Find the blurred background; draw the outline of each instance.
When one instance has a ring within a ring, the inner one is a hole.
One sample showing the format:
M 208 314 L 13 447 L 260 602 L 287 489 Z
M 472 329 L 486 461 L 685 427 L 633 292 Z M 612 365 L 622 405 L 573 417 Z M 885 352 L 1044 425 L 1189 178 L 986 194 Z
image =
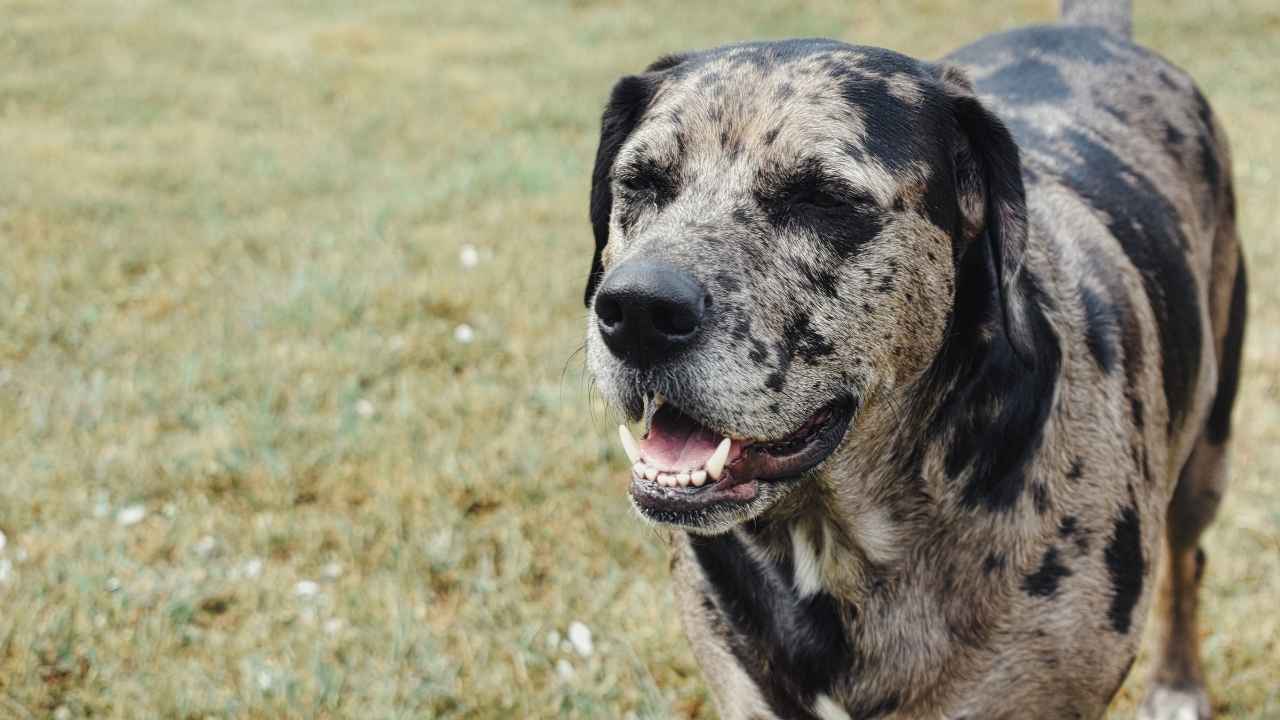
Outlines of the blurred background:
M 632 517 L 609 412 L 587 395 L 580 345 L 586 317 L 580 300 L 591 248 L 586 199 L 600 111 L 613 80 L 668 52 L 744 39 L 822 35 L 934 57 L 988 32 L 1055 17 L 1055 2 L 784 2 L 739 5 L 674 2 L 197 2 L 0 0 L 0 717 L 711 717 L 713 713 L 672 609 L 663 537 Z M 1208 538 L 1205 644 L 1209 677 L 1221 718 L 1280 718 L 1280 288 L 1280 83 L 1280 9 L 1273 0 L 1137 2 L 1136 37 L 1191 71 L 1223 118 L 1233 144 L 1252 310 L 1235 438 L 1233 487 Z M 1141 663 L 1113 707 L 1114 717 L 1131 717 L 1145 671 Z

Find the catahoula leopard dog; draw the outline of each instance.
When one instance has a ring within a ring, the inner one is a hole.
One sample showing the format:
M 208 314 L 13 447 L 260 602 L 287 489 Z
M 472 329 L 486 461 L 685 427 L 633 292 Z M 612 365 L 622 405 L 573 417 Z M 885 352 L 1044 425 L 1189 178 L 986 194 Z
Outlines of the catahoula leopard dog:
M 1059 23 L 992 35 L 932 63 L 882 49 L 820 39 L 749 43 L 669 56 L 616 83 L 605 109 L 589 204 L 596 248 L 586 290 L 588 373 L 606 400 L 640 428 L 619 428 L 631 464 L 629 497 L 641 516 L 670 530 L 678 612 L 722 718 L 1097 718 L 1129 673 L 1153 602 L 1162 638 L 1141 716 L 1160 719 L 1207 718 L 1212 713 L 1197 646 L 1197 590 L 1206 560 L 1197 543 L 1222 498 L 1245 315 L 1245 284 L 1227 139 L 1205 98 L 1185 72 L 1132 41 L 1127 3 L 1078 5 L 1068 0 Z

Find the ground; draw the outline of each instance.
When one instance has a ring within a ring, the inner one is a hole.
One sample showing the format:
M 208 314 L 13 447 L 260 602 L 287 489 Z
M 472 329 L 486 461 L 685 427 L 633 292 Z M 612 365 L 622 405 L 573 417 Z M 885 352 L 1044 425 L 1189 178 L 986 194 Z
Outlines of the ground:
M 771 12 L 676 2 L 316 2 L 301 3 L 0 0 L 0 532 L 0 717 L 712 717 L 712 709 L 673 614 L 664 544 L 629 510 L 610 413 L 589 397 L 582 371 L 582 287 L 589 260 L 587 193 L 599 113 L 613 80 L 666 52 L 748 38 L 825 35 L 934 57 L 985 32 L 1053 17 L 1051 2 L 779 2 Z M 1271 0 L 1138 2 L 1137 36 L 1192 71 L 1223 118 L 1234 147 L 1251 307 L 1229 496 L 1208 537 L 1204 648 L 1221 718 L 1280 717 L 1280 303 L 1280 88 L 1274 77 L 1280 11 Z M 1113 706 L 1114 718 L 1130 717 L 1143 686 L 1141 663 Z

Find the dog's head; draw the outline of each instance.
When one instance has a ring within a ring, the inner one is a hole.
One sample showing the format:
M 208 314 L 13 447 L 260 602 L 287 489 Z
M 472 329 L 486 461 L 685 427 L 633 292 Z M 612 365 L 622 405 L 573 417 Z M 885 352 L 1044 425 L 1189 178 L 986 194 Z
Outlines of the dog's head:
M 877 403 L 895 403 L 923 378 L 955 333 L 1001 336 L 1019 356 L 1030 357 L 1019 321 L 1018 277 L 1026 239 L 1025 203 L 1017 150 L 1004 126 L 977 101 L 962 73 L 887 51 L 819 39 L 738 45 L 666 58 L 616 83 L 605 111 L 589 201 L 596 248 L 586 288 L 588 369 L 607 400 L 646 428 L 638 442 L 623 429 L 623 443 L 633 461 L 631 497 L 643 516 L 698 532 L 718 532 L 764 512 L 801 483 L 823 477 L 823 461 L 841 448 L 859 412 Z

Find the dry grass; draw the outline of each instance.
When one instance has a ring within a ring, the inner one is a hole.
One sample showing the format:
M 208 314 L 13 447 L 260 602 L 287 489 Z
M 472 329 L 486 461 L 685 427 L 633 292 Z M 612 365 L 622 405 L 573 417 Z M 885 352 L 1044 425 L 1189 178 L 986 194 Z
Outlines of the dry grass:
M 777 3 L 772 11 L 651 3 L 304 3 L 3 0 L 0 12 L 0 532 L 0 717 L 358 716 L 362 717 L 711 716 L 699 678 L 672 614 L 664 550 L 627 508 L 604 412 L 590 407 L 580 374 L 581 286 L 588 262 L 586 191 L 599 109 L 613 79 L 668 51 L 752 37 L 830 35 L 932 56 L 987 31 L 1051 17 L 1049 2 L 989 3 L 973 10 L 956 1 Z M 1280 484 L 1280 166 L 1280 90 L 1273 77 L 1280 13 L 1270 0 L 1142 3 L 1138 35 L 1193 71 L 1224 118 L 1234 143 L 1253 306 L 1230 497 L 1209 538 L 1207 662 L 1223 718 L 1280 717 Z M 547 640 L 579 619 L 595 631 L 595 652 L 588 658 Z M 1128 716 L 1141 684 L 1136 675 L 1117 702 L 1117 716 Z M 467 270 L 458 261 L 465 245 L 477 248 L 479 263 Z M 470 344 L 455 339 L 459 324 L 474 329 Z

